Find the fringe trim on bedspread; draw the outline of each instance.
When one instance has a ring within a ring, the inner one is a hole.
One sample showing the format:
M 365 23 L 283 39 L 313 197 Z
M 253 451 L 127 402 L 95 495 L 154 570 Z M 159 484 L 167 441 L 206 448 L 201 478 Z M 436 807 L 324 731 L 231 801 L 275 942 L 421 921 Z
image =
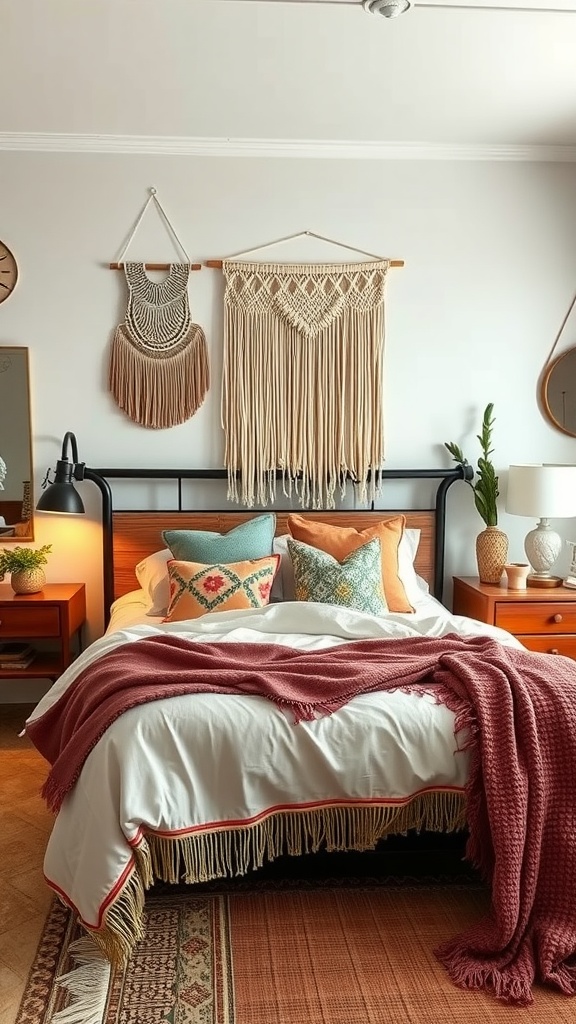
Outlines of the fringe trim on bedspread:
M 262 820 L 240 828 L 221 828 L 215 831 L 171 836 L 148 834 L 135 850 L 135 868 L 114 903 L 105 910 L 102 928 L 89 931 L 112 964 L 122 964 L 128 959 L 134 946 L 145 936 L 144 914 L 145 890 L 150 888 L 156 879 L 169 883 L 195 883 L 245 874 L 284 854 L 298 856 L 324 848 L 329 852 L 349 850 L 362 851 L 373 849 L 381 838 L 391 834 L 402 834 L 411 829 L 447 832 L 462 829 L 466 823 L 466 805 L 464 792 L 436 791 L 418 795 L 405 805 L 358 807 L 344 806 L 313 808 L 273 814 Z

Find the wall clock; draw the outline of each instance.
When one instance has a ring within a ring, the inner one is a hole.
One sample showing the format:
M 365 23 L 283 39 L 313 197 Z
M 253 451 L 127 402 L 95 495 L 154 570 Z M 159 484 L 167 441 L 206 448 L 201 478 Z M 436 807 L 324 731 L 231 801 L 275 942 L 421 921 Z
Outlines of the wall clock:
M 9 248 L 0 240 L 0 303 L 7 299 L 12 292 L 16 284 L 18 277 L 18 268 L 15 258 Z

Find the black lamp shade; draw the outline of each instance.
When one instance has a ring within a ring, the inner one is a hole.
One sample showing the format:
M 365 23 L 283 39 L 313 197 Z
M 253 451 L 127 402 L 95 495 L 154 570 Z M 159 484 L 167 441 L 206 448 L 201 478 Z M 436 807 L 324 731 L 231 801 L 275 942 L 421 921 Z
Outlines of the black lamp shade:
M 57 461 L 54 479 L 45 489 L 36 506 L 38 511 L 65 514 L 84 514 L 85 510 L 83 502 L 74 485 L 74 479 L 84 479 L 84 463 L 78 463 L 77 447 L 75 436 L 68 431 L 64 439 L 61 458 Z M 67 454 L 68 443 L 71 443 L 73 463 L 69 461 Z
M 62 444 L 61 458 L 57 461 L 53 482 L 49 482 L 50 469 L 46 474 L 43 486 L 43 492 L 36 506 L 39 512 L 77 515 L 86 513 L 83 501 L 75 487 L 75 482 L 89 480 L 96 484 L 100 491 L 102 499 L 102 520 L 103 524 L 102 543 L 104 598 L 104 618 L 106 627 L 110 620 L 110 609 L 114 599 L 114 591 L 112 571 L 113 561 L 112 528 L 112 493 L 108 481 L 97 471 L 91 469 L 78 460 L 78 454 L 76 438 L 72 432 L 66 432 Z M 71 460 L 68 456 L 71 448 Z
M 81 497 L 72 482 L 63 483 L 55 482 L 47 487 L 41 496 L 36 507 L 38 511 L 59 513 L 64 514 L 85 514 L 85 509 Z

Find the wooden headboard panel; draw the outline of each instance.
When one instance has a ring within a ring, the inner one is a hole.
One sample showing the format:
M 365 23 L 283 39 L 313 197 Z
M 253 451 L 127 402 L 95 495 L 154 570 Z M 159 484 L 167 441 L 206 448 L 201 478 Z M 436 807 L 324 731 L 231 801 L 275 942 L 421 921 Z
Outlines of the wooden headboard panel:
M 161 531 L 168 528 L 203 529 L 224 532 L 263 511 L 185 511 L 183 497 L 183 481 L 225 481 L 228 475 L 224 469 L 133 469 L 115 468 L 95 469 L 85 466 L 82 477 L 97 485 L 102 497 L 104 610 L 105 624 L 109 621 L 110 606 L 115 598 L 137 588 L 134 567 L 145 556 L 163 547 Z M 304 512 L 298 507 L 297 512 L 321 521 L 363 528 L 385 517 L 402 511 L 407 517 L 407 527 L 421 529 L 421 539 L 416 561 L 417 573 L 427 580 L 434 595 L 442 600 L 444 564 L 446 493 L 456 480 L 472 479 L 472 468 L 457 466 L 452 469 L 407 469 L 383 470 L 379 475 L 384 487 L 388 481 L 435 481 L 433 506 L 431 510 L 429 488 L 424 509 L 403 509 L 359 511 L 348 510 Z M 135 481 L 139 482 L 169 480 L 177 484 L 176 510 L 170 511 L 114 510 L 110 480 Z M 277 515 L 277 535 L 287 533 L 287 511 L 270 509 Z
M 262 512 L 159 512 L 147 513 L 117 512 L 113 514 L 114 599 L 138 588 L 134 568 L 139 561 L 148 555 L 165 547 L 161 534 L 163 529 L 180 529 L 203 530 L 224 533 Z M 406 527 L 421 529 L 421 537 L 415 564 L 416 570 L 429 584 L 430 588 L 434 590 L 435 553 L 434 549 L 435 527 L 435 511 L 406 511 Z M 314 520 L 341 526 L 349 526 L 361 530 L 391 515 L 397 515 L 398 511 L 348 511 L 307 513 L 298 509 L 298 514 Z M 289 513 L 276 511 L 276 536 L 289 533 L 287 520 Z

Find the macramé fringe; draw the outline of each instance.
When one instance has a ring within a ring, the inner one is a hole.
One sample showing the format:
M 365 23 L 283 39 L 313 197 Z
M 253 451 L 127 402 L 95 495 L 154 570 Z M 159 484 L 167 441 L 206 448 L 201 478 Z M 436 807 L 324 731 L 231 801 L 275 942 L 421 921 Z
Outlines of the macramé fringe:
M 142 426 L 153 428 L 167 428 L 187 421 L 198 409 L 202 403 L 209 387 L 209 364 L 205 335 L 201 328 L 194 324 L 176 352 L 144 352 L 133 343 L 123 324 L 117 327 L 112 344 L 109 369 L 109 387 L 118 405 L 130 419 Z
M 191 884 L 245 874 L 284 854 L 297 856 L 325 849 L 330 852 L 351 850 L 360 851 L 374 849 L 379 840 L 390 834 L 402 834 L 412 829 L 444 832 L 462 829 L 466 821 L 466 806 L 464 792 L 435 791 L 417 796 L 405 805 L 360 807 L 340 806 L 297 810 L 271 815 L 263 820 L 241 828 L 228 828 L 173 837 L 149 834 L 135 851 L 135 868 L 114 903 L 106 909 L 102 928 L 89 931 L 112 964 L 122 964 L 130 957 L 133 947 L 145 936 L 144 915 L 145 891 L 151 887 L 156 879 L 173 884 L 184 882 Z
M 281 471 L 284 494 L 296 493 L 302 507 L 334 508 L 336 491 L 343 495 L 348 478 L 356 483 L 359 502 L 372 502 L 378 493 L 384 456 L 384 435 L 382 401 L 384 345 L 384 288 L 388 261 L 350 265 L 275 265 L 225 261 L 223 268 L 226 279 L 221 415 L 225 439 L 224 463 L 228 473 L 228 499 L 250 507 L 275 501 L 277 469 Z

